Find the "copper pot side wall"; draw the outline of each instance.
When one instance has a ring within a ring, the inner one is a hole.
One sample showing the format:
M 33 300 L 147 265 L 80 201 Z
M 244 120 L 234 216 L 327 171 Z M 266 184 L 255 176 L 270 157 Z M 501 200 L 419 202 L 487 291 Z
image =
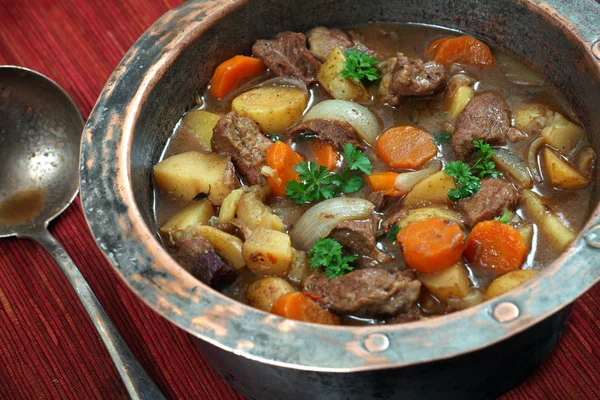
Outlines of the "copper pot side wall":
M 242 305 L 199 283 L 173 261 L 156 240 L 152 213 L 151 166 L 155 164 L 178 117 L 192 105 L 194 92 L 206 85 L 215 65 L 235 54 L 247 52 L 255 39 L 271 37 L 281 30 L 305 30 L 315 25 L 344 26 L 373 21 L 397 21 L 435 24 L 462 30 L 503 46 L 522 56 L 547 75 L 569 98 L 591 135 L 597 152 L 600 132 L 600 64 L 592 53 L 592 46 L 600 37 L 600 6 L 591 2 L 575 5 L 553 0 L 545 3 L 506 0 L 490 2 L 467 0 L 461 2 L 434 0 L 424 3 L 416 0 L 398 1 L 376 0 L 368 3 L 349 1 L 243 1 L 191 1 L 166 14 L 149 29 L 130 50 L 109 79 L 87 123 L 82 141 L 81 192 L 85 214 L 97 243 L 121 277 L 139 297 L 167 319 L 199 338 L 237 356 L 267 364 L 301 370 L 337 373 L 365 371 L 419 364 L 448 358 L 482 349 L 518 334 L 549 317 L 564 308 L 599 279 L 600 271 L 596 249 L 586 245 L 583 235 L 600 221 L 600 209 L 594 210 L 583 232 L 568 250 L 536 279 L 495 300 L 449 316 L 403 325 L 367 327 L 327 327 L 287 320 Z M 495 308 L 506 301 L 515 304 L 520 316 L 502 324 L 493 317 Z M 381 351 L 369 352 L 364 343 L 375 332 L 389 338 L 390 345 Z

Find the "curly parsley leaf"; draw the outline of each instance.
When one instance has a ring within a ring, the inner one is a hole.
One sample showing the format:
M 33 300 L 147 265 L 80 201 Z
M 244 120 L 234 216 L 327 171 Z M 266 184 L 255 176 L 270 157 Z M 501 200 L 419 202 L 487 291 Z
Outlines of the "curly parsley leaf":
M 352 171 L 359 170 L 363 172 L 368 175 L 370 175 L 372 171 L 372 165 L 368 157 L 365 156 L 363 152 L 359 150 L 356 146 L 348 143 L 343 146 L 344 158 L 348 166 L 348 169 Z
M 346 58 L 344 62 L 342 71 L 338 74 L 343 78 L 348 78 L 358 82 L 365 79 L 371 82 L 380 78 L 380 72 L 374 67 L 378 63 L 377 59 L 357 50 L 350 49 L 345 51 Z
M 477 140 L 472 143 L 476 149 L 477 160 L 473 166 L 473 169 L 479 170 L 479 177 L 482 178 L 489 175 L 493 178 L 497 178 L 501 176 L 501 175 L 498 171 L 494 171 L 495 164 L 492 160 L 494 153 L 493 147 L 487 143 L 482 140 Z
M 313 202 L 322 199 L 326 199 L 334 197 L 334 193 L 330 173 L 326 167 L 320 166 L 314 162 L 307 163 L 304 161 L 296 165 L 296 169 L 302 182 L 297 182 L 292 180 L 287 182 L 286 187 L 286 195 L 290 198 L 295 200 L 299 204 L 303 204 Z
M 497 217 L 493 219 L 501 222 L 504 224 L 508 224 L 510 221 L 511 217 L 511 213 L 508 211 L 504 211 L 503 215 L 501 217 Z
M 350 174 L 354 170 L 359 170 L 367 174 L 371 173 L 372 168 L 370 160 L 359 150 L 351 144 L 344 145 L 344 156 L 348 166 L 343 170 L 341 174 L 332 173 L 325 166 L 320 166 L 314 162 L 307 163 L 304 161 L 297 165 L 295 170 L 299 172 L 300 182 L 292 181 L 288 181 L 286 185 L 286 195 L 291 199 L 296 200 L 296 204 L 303 204 L 332 198 L 344 193 L 351 193 L 356 192 L 364 186 L 364 182 L 361 176 Z
M 394 224 L 390 229 L 388 233 L 388 239 L 393 242 L 395 242 L 397 234 L 399 233 L 401 229 L 398 225 Z
M 454 161 L 447 164 L 444 169 L 444 172 L 454 178 L 457 187 L 449 190 L 448 195 L 451 200 L 455 201 L 473 196 L 473 195 L 479 191 L 480 187 L 480 180 L 471 173 L 471 169 L 468 164 L 464 163 L 461 161 Z
M 324 272 L 328 279 L 341 276 L 354 270 L 354 268 L 350 263 L 354 262 L 358 257 L 354 255 L 344 255 L 342 245 L 338 242 L 330 238 L 322 238 L 317 240 L 309 252 L 309 262 L 311 267 L 315 269 L 323 267 Z

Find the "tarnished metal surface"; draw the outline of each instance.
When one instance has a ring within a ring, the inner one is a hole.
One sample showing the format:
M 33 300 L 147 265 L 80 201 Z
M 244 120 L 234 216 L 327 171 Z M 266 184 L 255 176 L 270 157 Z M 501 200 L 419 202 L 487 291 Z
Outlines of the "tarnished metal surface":
M 569 4 L 556 0 L 544 2 L 503 0 L 495 2 L 434 0 L 424 2 L 415 0 L 356 2 L 325 0 L 306 0 L 301 2 L 240 0 L 219 2 L 191 1 L 168 13 L 151 27 L 132 48 L 110 78 L 88 121 L 82 142 L 81 187 L 85 213 L 97 243 L 125 281 L 149 305 L 166 318 L 199 338 L 224 350 L 215 352 L 222 359 L 228 354 L 296 370 L 342 373 L 401 367 L 445 359 L 485 348 L 516 335 L 522 339 L 514 343 L 524 343 L 522 332 L 567 306 L 600 278 L 600 263 L 595 261 L 597 250 L 586 245 L 582 234 L 554 264 L 519 289 L 473 308 L 447 316 L 408 324 L 372 327 L 327 327 L 287 320 L 240 304 L 196 281 L 165 252 L 156 238 L 151 211 L 152 201 L 151 171 L 178 117 L 193 104 L 194 92 L 205 86 L 218 63 L 240 52 L 248 53 L 254 39 L 271 37 L 281 30 L 303 30 L 316 25 L 341 26 L 376 21 L 428 23 L 462 30 L 503 46 L 520 55 L 545 74 L 567 95 L 591 136 L 597 152 L 600 133 L 600 64 L 592 53 L 592 45 L 600 39 L 600 6 L 591 2 Z M 496 305 L 506 301 L 513 303 L 519 310 L 518 318 L 501 324 L 492 316 Z M 376 352 L 368 351 L 363 341 L 372 333 L 383 334 L 389 339 L 389 347 Z M 600 210 L 596 208 L 583 232 L 600 223 Z M 532 348 L 531 363 L 541 361 L 542 350 Z M 553 321 L 555 328 L 562 326 L 566 312 Z M 546 343 L 555 342 L 559 332 L 548 333 Z

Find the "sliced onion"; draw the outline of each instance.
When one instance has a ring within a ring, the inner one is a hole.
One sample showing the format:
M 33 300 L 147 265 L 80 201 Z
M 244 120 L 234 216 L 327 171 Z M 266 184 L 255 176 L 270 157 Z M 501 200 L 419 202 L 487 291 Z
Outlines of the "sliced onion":
M 336 120 L 348 123 L 354 127 L 362 139 L 371 145 L 374 144 L 380 132 L 380 127 L 379 122 L 373 113 L 367 108 L 359 104 L 350 101 L 340 100 L 325 100 L 312 107 L 304 117 L 303 122 L 314 119 Z
M 316 241 L 320 238 L 326 237 L 339 223 L 348 220 L 354 220 L 365 219 L 371 216 L 374 208 L 373 204 L 365 199 L 357 198 L 340 197 L 323 201 L 308 209 L 296 223 L 290 232 L 290 236 L 293 247 L 299 250 L 310 250 Z
M 431 162 L 426 167 L 418 171 L 402 173 L 399 174 L 396 179 L 394 184 L 395 188 L 399 192 L 399 195 L 404 195 L 409 191 L 420 181 L 432 175 L 441 169 L 442 164 L 439 160 L 435 160 Z
M 542 179 L 538 164 L 538 160 L 537 156 L 540 148 L 544 143 L 544 137 L 539 137 L 531 143 L 528 152 L 527 159 L 526 161 L 533 178 L 539 182 L 542 182 Z
M 503 149 L 496 149 L 492 158 L 498 169 L 510 176 L 519 189 L 531 188 L 532 182 L 527 166 L 520 156 L 511 151 Z
M 496 56 L 496 60 L 500 66 L 500 67 L 506 78 L 514 84 L 526 86 L 543 86 L 545 83 L 545 78 L 522 62 L 512 57 L 500 54 Z

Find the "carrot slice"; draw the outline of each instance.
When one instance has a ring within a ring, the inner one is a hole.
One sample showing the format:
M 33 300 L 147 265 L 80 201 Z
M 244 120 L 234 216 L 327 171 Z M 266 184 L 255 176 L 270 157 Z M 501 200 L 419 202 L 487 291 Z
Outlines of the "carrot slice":
M 433 58 L 435 62 L 446 65 L 454 63 L 459 63 L 483 66 L 491 66 L 494 62 L 494 57 L 489 47 L 484 43 L 471 36 L 465 35 L 457 37 L 447 37 L 438 39 L 430 43 L 426 51 L 427 55 Z
M 266 70 L 266 67 L 262 60 L 240 55 L 238 55 L 220 64 L 215 71 L 211 81 L 210 93 L 217 98 L 223 98 L 245 81 L 258 76 Z
M 466 260 L 473 265 L 499 274 L 503 274 L 520 268 L 524 262 L 527 254 L 527 249 L 522 240 L 519 231 L 511 226 L 495 220 L 479 222 L 472 230 L 467 239 L 464 255 Z
M 388 129 L 381 135 L 376 144 L 375 149 L 378 156 L 392 168 L 397 168 L 418 169 L 437 154 L 437 148 L 431 135 L 426 131 L 410 126 L 401 126 Z
M 268 183 L 271 188 L 274 195 L 284 197 L 287 182 L 292 180 L 299 181 L 298 173 L 295 168 L 297 164 L 301 163 L 303 160 L 302 156 L 293 150 L 286 144 L 280 141 L 277 141 L 271 145 L 267 151 L 267 165 L 275 171 L 273 176 L 268 178 Z
M 429 274 L 441 271 L 452 266 L 460 260 L 464 247 L 465 236 L 457 223 L 450 221 L 443 220 L 439 218 L 435 218 L 429 220 L 412 223 L 408 225 L 397 234 L 397 240 L 399 243 L 407 266 L 421 273 Z
M 314 156 L 315 162 L 319 165 L 327 167 L 331 172 L 336 168 L 339 158 L 337 153 L 331 144 L 322 141 L 317 139 L 312 141 L 310 146 Z
M 332 325 L 338 325 L 341 323 L 339 317 L 335 314 L 322 307 L 307 295 L 301 292 L 291 292 L 283 295 L 276 300 L 271 309 L 272 313 L 283 317 L 301 321 L 309 322 Z
M 383 191 L 385 195 L 396 197 L 401 197 L 402 193 L 396 190 L 395 185 L 396 178 L 399 174 L 394 172 L 388 171 L 384 171 L 380 172 L 374 172 L 370 175 L 365 176 L 367 183 L 373 192 L 379 191 Z

